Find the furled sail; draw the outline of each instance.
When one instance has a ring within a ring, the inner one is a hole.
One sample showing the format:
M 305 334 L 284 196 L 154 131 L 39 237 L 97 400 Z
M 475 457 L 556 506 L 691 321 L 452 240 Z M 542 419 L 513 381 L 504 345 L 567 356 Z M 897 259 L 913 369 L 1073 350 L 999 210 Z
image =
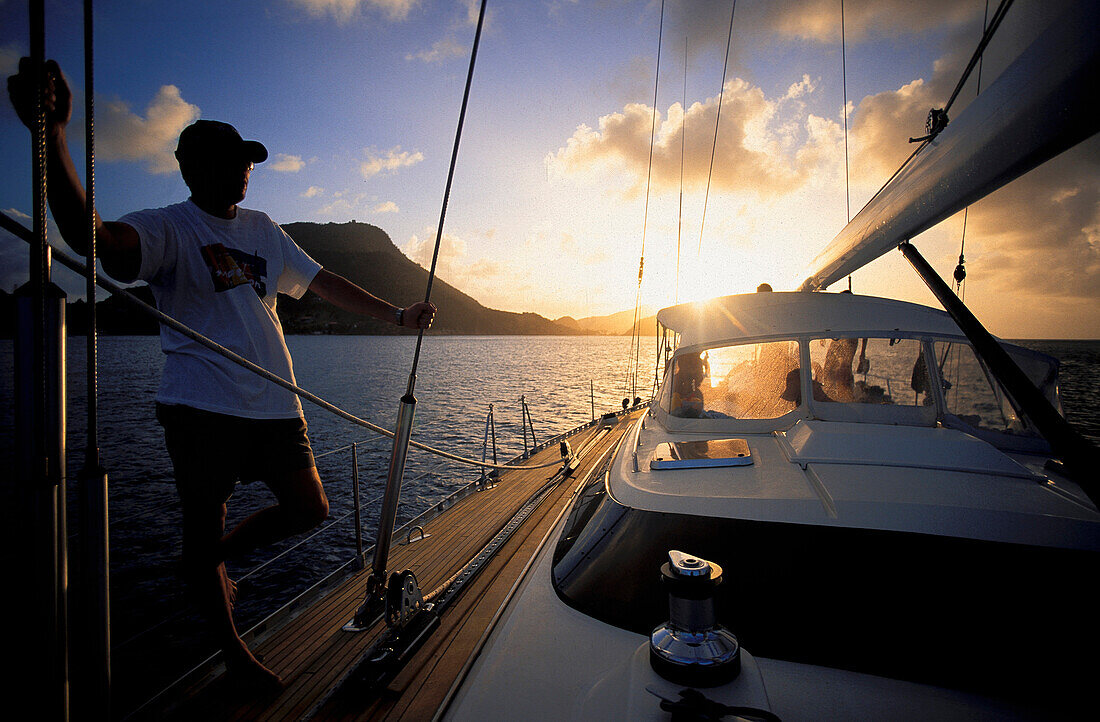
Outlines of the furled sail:
M 810 266 L 811 274 L 801 285 L 800 291 L 821 290 L 1023 174 L 1100 131 L 1100 116 L 1093 106 L 1095 89 L 1100 87 L 1100 2 L 1077 2 L 1064 12 L 985 90 L 852 219 Z

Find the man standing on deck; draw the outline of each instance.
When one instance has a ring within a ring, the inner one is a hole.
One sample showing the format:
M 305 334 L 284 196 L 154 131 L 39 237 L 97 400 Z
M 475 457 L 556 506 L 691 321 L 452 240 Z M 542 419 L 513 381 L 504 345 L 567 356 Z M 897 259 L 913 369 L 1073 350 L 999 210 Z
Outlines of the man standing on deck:
M 254 164 L 267 160 L 268 152 L 260 142 L 243 140 L 232 125 L 201 119 L 182 131 L 175 154 L 191 198 L 175 205 L 128 214 L 115 223 L 96 218 L 97 250 L 107 273 L 122 282 L 147 281 L 161 310 L 193 329 L 293 383 L 291 360 L 275 308 L 279 291 L 299 299 L 307 289 L 343 309 L 413 329 L 430 327 L 436 308 L 426 301 L 403 308 L 395 307 L 315 263 L 268 215 L 241 207 Z M 328 502 L 313 459 L 300 402 L 294 394 L 250 372 L 171 329 L 162 326 L 161 340 L 166 359 L 157 405 L 183 509 L 183 558 L 185 574 L 200 608 L 209 619 L 229 673 L 245 685 L 263 689 L 278 689 L 283 681 L 252 654 L 237 633 L 232 615 L 236 586 L 227 578 L 223 560 L 318 526 L 328 515 Z M 73 109 L 70 88 L 55 61 L 45 64 L 49 203 L 62 237 L 78 252 L 85 253 L 86 196 L 67 148 L 66 129 Z M 226 503 L 237 481 L 262 479 L 275 495 L 278 503 L 253 514 L 225 535 Z M 23 123 L 33 129 L 34 68 L 29 58 L 21 59 L 18 74 L 8 79 L 9 96 Z

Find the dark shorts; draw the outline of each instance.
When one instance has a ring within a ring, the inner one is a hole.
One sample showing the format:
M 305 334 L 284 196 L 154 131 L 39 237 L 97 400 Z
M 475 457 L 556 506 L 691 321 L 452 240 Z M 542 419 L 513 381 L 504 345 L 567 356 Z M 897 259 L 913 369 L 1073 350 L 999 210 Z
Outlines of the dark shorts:
M 182 495 L 186 492 L 198 492 L 208 499 L 223 502 L 228 499 L 237 481 L 278 480 L 289 472 L 315 467 L 304 419 L 250 419 L 201 410 L 181 405 L 156 404 L 156 415 L 165 432 L 166 445 L 173 464 L 177 486 Z

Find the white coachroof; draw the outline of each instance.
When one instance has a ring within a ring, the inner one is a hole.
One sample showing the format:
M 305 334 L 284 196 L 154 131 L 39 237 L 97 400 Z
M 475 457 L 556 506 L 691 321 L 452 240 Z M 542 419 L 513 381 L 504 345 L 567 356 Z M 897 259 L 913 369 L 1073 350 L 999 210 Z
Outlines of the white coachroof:
M 793 337 L 802 335 L 841 336 L 851 334 L 884 334 L 894 331 L 906 336 L 962 336 L 960 329 L 944 311 L 902 301 L 850 294 L 794 292 L 764 292 L 721 297 L 704 302 L 690 303 L 662 309 L 657 317 L 660 324 L 682 335 L 678 344 L 681 348 L 768 337 Z

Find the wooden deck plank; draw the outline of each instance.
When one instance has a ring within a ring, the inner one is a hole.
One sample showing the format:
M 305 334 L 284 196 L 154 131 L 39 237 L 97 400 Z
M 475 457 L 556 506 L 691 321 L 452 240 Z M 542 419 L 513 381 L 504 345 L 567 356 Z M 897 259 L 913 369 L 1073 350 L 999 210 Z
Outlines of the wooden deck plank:
M 512 538 L 494 561 L 495 569 L 487 569 L 481 588 L 470 594 L 464 605 L 457 604 L 447 613 L 454 620 L 447 635 L 436 633 L 441 639 L 432 651 L 422 649 L 390 687 L 400 689 L 402 695 L 384 717 L 388 720 L 416 720 L 430 718 L 444 701 L 453 683 L 476 648 L 491 621 L 558 518 L 561 511 L 572 497 L 575 484 L 562 484 L 544 504 L 538 519 L 525 526 L 525 533 Z M 608 444 L 595 450 L 593 462 L 609 448 Z
M 428 719 L 442 701 L 486 628 L 522 571 L 572 495 L 575 484 L 566 483 L 559 486 L 540 506 L 538 518 L 534 516 L 509 541 L 482 573 L 462 594 L 445 614 L 440 628 L 389 686 L 388 692 L 367 708 L 356 711 L 336 700 L 325 706 L 317 717 L 327 719 Z M 599 457 L 601 449 L 595 449 L 592 456 Z
M 183 703 L 168 712 L 151 710 L 156 718 L 245 720 L 298 719 L 315 707 L 385 630 L 381 623 L 365 633 L 351 634 L 341 630 L 361 602 L 371 570 L 369 566 L 335 585 L 320 599 L 253 645 L 269 666 L 287 681 L 287 687 L 274 699 L 254 700 L 237 693 L 221 677 L 192 684 Z M 346 709 L 346 700 L 328 701 L 318 718 L 380 716 L 413 718 L 441 701 L 468 654 L 571 493 L 574 483 L 568 480 L 556 488 L 447 611 L 445 620 L 390 688 L 376 700 Z M 537 489 L 556 473 L 555 466 L 546 469 L 509 471 L 502 475 L 494 488 L 471 494 L 423 525 L 427 537 L 409 544 L 394 542 L 389 565 L 393 569 L 412 569 L 426 594 L 452 576 L 493 537 Z M 595 438 L 576 475 L 584 473 L 628 426 L 625 420 L 620 422 L 619 433 L 610 434 L 590 429 L 570 439 L 575 451 Z M 555 459 L 558 449 L 550 446 L 528 461 L 533 465 Z

